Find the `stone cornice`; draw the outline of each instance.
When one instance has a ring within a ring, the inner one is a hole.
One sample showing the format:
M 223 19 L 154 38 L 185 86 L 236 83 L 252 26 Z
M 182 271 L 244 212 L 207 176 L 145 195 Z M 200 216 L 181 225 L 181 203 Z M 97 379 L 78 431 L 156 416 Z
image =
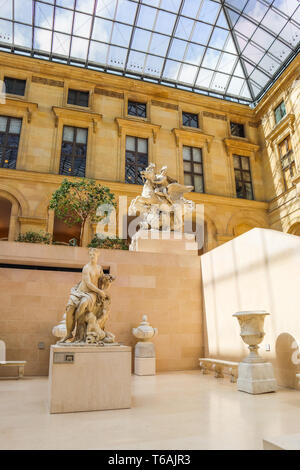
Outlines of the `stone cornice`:
M 256 159 L 256 156 L 260 149 L 260 145 L 253 144 L 246 140 L 237 139 L 229 138 L 225 138 L 224 141 L 225 146 L 227 150 L 227 152 L 229 156 L 233 153 L 241 154 L 245 156 L 249 156 L 254 155 Z
M 30 217 L 19 216 L 18 219 L 22 224 L 29 223 L 27 224 L 38 225 L 43 225 L 47 223 L 47 219 L 46 218 Z
M 115 118 L 115 122 L 117 123 L 118 127 L 118 133 L 120 138 L 124 134 L 128 134 L 139 137 L 136 135 L 141 133 L 148 137 L 153 136 L 154 144 L 156 141 L 158 133 L 162 126 L 147 122 L 136 119 L 128 118 Z
M 192 144 L 193 145 L 203 146 L 203 144 L 207 144 L 208 153 L 210 150 L 211 144 L 214 138 L 214 136 L 204 133 L 200 130 L 191 128 L 187 129 L 179 128 L 174 128 L 172 131 L 175 137 L 177 147 L 179 147 L 180 143 L 188 145 Z
M 102 115 L 98 113 L 83 110 L 75 109 L 68 107 L 59 107 L 53 106 L 52 108 L 55 118 L 55 127 L 58 127 L 59 120 L 63 118 L 63 119 L 67 119 L 84 122 L 92 122 L 93 126 L 93 132 L 96 132 L 97 125 L 102 119 Z
M 166 100 L 166 103 L 177 106 L 179 102 L 199 106 L 202 110 L 210 111 L 214 113 L 217 108 L 219 112 L 236 114 L 254 120 L 254 110 L 245 105 L 190 92 L 134 79 L 127 77 L 120 77 L 115 75 L 78 67 L 72 67 L 72 79 L 84 82 L 88 82 L 99 87 L 118 93 L 126 91 L 151 95 L 152 99 Z M 70 66 L 47 61 L 40 59 L 20 56 L 0 51 L 0 63 L 6 66 L 28 71 L 29 74 L 37 74 L 42 77 L 56 80 L 66 80 L 70 78 Z
M 210 194 L 192 192 L 185 195 L 187 198 L 199 204 L 210 204 L 215 206 L 220 205 L 226 205 L 256 210 L 254 209 L 267 210 L 268 208 L 268 203 L 264 202 L 234 198 Z M 67 176 L 46 173 L 30 172 L 19 170 L 13 170 L 0 168 L 0 177 L 2 180 L 7 179 L 12 181 L 17 179 L 18 180 L 29 181 L 35 184 L 39 182 L 51 184 L 58 187 Z M 142 186 L 138 185 L 130 184 L 119 182 L 109 181 L 93 178 L 102 185 L 109 187 L 111 191 L 116 191 L 117 193 L 121 193 L 130 197 L 134 197 L 141 194 Z M 78 180 L 78 178 L 67 177 L 71 180 Z
M 275 127 L 266 137 L 267 142 L 271 145 L 272 149 L 274 149 L 274 144 L 276 144 L 279 137 L 281 137 L 283 133 L 287 130 L 288 130 L 293 134 L 295 131 L 295 115 L 291 113 L 287 115 L 275 126 Z
M 38 104 L 36 103 L 23 100 L 6 96 L 5 99 L 5 103 L 1 104 L 1 108 L 5 113 L 5 109 L 8 112 L 12 112 L 9 110 L 13 110 L 14 113 L 16 109 L 17 110 L 20 111 L 22 115 L 26 115 L 27 121 L 29 124 L 31 121 L 32 117 L 32 113 L 38 109 Z

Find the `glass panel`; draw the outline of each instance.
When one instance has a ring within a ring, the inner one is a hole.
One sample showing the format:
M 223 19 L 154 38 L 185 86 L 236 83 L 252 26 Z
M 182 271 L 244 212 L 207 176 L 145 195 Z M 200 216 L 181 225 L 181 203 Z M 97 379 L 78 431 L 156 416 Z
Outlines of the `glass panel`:
M 89 37 L 90 34 L 91 24 L 92 17 L 88 15 L 81 13 L 76 12 L 75 15 L 73 30 L 73 34 L 84 37 Z
M 242 168 L 243 170 L 247 170 L 251 169 L 249 167 L 249 158 L 247 157 L 243 157 L 241 161 L 242 161 Z
M 87 129 L 85 129 L 77 128 L 76 137 L 76 141 L 77 143 L 81 143 L 85 144 L 87 140 Z
M 240 167 L 240 158 L 236 156 L 233 157 L 234 163 L 234 168 L 235 168 L 239 169 Z
M 5 132 L 6 130 L 7 122 L 7 118 L 3 116 L 0 116 L 0 132 Z
M 57 31 L 62 32 L 67 34 L 71 34 L 72 27 L 73 13 L 72 11 L 64 9 L 57 7 L 55 7 L 55 14 L 54 29 Z
M 191 172 L 192 170 L 192 168 L 191 163 L 187 162 L 184 162 L 184 171 Z
M 202 160 L 202 153 L 201 149 L 197 148 L 193 148 L 193 161 L 196 162 L 201 162 Z
M 75 128 L 66 126 L 64 127 L 63 136 L 63 140 L 68 141 L 73 141 L 74 137 L 74 129 Z
M 10 122 L 10 126 L 9 131 L 11 133 L 20 134 L 22 120 L 18 119 L 11 118 Z
M 245 195 L 246 199 L 253 199 L 252 188 L 252 187 L 251 183 L 245 183 Z
M 237 170 L 235 170 L 235 178 L 240 181 L 241 181 L 242 177 L 241 174 L 242 176 L 242 172 Z
M 187 174 L 184 174 L 184 184 L 188 186 L 192 186 L 193 185 L 192 182 L 192 176 Z
M 200 164 L 195 164 L 195 162 L 193 166 L 194 168 L 194 173 L 202 174 L 202 165 Z
M 148 149 L 148 143 L 147 139 L 144 139 L 138 138 L 138 152 L 145 153 L 147 153 Z
M 18 147 L 19 139 L 19 135 L 15 135 L 9 134 L 7 137 L 7 145 L 10 147 Z
M 14 0 L 14 19 L 23 23 L 32 24 L 32 10 L 33 4 L 32 0 Z M 2 9 L 2 4 L 1 7 Z
M 127 136 L 126 139 L 126 150 L 133 151 L 135 151 L 135 142 L 136 138 L 135 137 Z
M 186 160 L 190 161 L 191 159 L 191 148 L 186 146 L 183 146 L 183 159 Z
M 203 192 L 203 180 L 202 176 L 199 176 L 195 175 L 194 178 L 194 188 L 195 192 Z
M 246 182 L 251 182 L 251 177 L 250 172 L 246 171 L 244 172 L 243 173 L 243 181 Z

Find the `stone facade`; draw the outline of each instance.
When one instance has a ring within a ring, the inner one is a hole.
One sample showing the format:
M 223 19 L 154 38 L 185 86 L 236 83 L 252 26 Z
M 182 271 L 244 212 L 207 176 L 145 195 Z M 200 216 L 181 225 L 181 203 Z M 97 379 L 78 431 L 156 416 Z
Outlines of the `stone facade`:
M 5 103 L 0 105 L 1 115 L 23 118 L 16 170 L 1 168 L 0 197 L 12 203 L 8 240 L 14 240 L 19 232 L 43 229 L 53 233 L 54 216 L 48 209 L 49 198 L 65 177 L 58 175 L 63 125 L 88 128 L 86 175 L 110 187 L 117 197 L 122 195 L 128 197 L 128 205 L 142 190 L 139 185 L 125 183 L 125 141 L 127 135 L 148 138 L 148 161 L 160 166 L 167 165 L 170 175 L 182 184 L 184 179 L 182 147 L 186 145 L 201 148 L 203 157 L 205 193 L 191 193 L 188 197 L 198 204 L 204 204 L 206 236 L 204 251 L 211 249 L 254 227 L 265 227 L 274 226 L 273 215 L 269 216 L 269 200 L 275 197 L 270 191 L 271 183 L 265 184 L 268 177 L 267 153 L 265 147 L 260 112 L 243 105 L 130 79 L 38 60 L 0 53 L 1 72 L 0 80 L 7 76 L 26 80 L 25 97 L 7 95 Z M 233 154 L 248 156 L 250 160 L 254 200 L 238 199 L 236 195 L 233 161 Z M 85 108 L 67 104 L 68 88 L 78 89 L 90 92 L 89 106 Z M 128 99 L 147 103 L 147 118 L 135 118 L 127 115 Z M 199 129 L 182 126 L 182 111 L 198 114 Z M 233 137 L 230 131 L 230 121 L 245 124 L 245 138 Z M 92 237 L 94 228 L 90 227 L 85 236 L 85 244 Z

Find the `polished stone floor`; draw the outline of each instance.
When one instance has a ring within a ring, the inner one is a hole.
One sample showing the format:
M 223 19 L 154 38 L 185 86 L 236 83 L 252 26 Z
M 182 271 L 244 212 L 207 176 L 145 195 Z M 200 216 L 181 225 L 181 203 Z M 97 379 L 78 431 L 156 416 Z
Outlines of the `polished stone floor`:
M 143 377 L 133 376 L 132 387 L 133 402 L 131 410 L 122 410 L 50 415 L 47 408 L 48 381 L 46 377 L 40 378 L 26 378 L 22 380 L 0 380 L 0 449 L 176 449 L 262 449 L 262 439 L 300 432 L 300 391 L 281 389 L 276 393 L 254 396 L 236 391 L 236 385 L 230 383 L 229 379 L 216 379 L 211 375 L 204 376 L 198 371 L 161 373 L 153 377 Z

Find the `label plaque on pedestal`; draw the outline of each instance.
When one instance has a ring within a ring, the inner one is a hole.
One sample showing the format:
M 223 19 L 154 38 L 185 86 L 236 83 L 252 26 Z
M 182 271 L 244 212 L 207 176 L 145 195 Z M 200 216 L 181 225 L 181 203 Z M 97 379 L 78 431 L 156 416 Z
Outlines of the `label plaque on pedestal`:
M 50 413 L 59 413 L 104 410 L 131 408 L 131 348 L 127 346 L 106 345 L 101 347 L 63 345 L 51 345 L 50 358 L 49 381 L 49 405 Z

